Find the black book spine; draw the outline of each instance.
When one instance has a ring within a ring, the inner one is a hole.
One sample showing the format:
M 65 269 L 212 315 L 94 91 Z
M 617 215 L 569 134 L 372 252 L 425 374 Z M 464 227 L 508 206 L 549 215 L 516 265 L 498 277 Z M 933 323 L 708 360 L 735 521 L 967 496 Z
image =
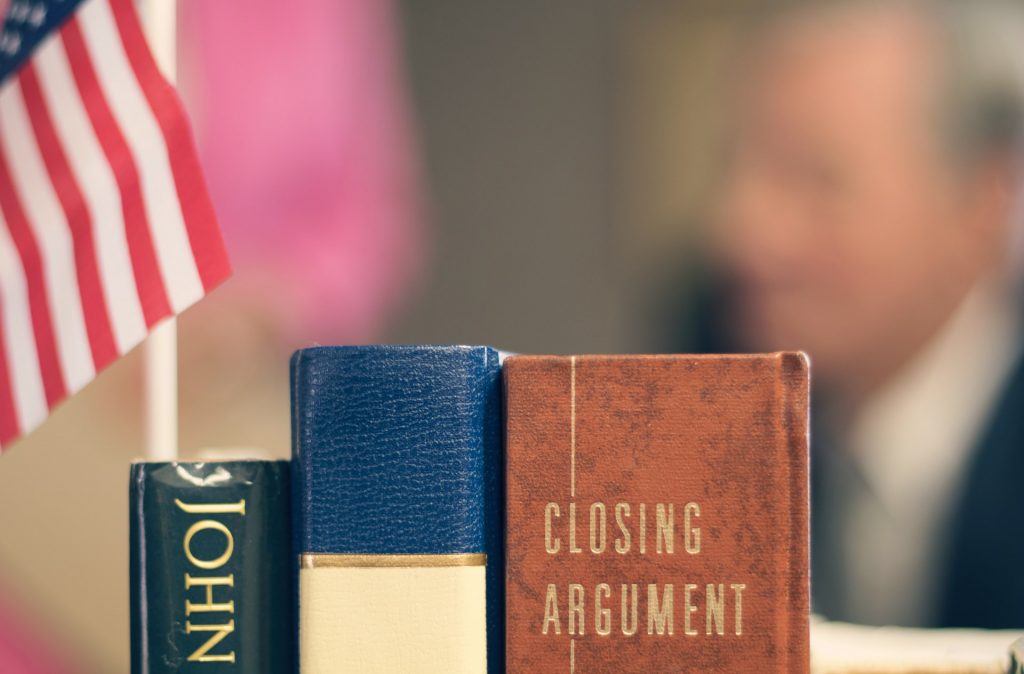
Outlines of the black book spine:
M 292 607 L 289 550 L 289 496 L 288 461 L 237 461 L 194 463 L 135 463 L 131 468 L 130 505 L 131 666 L 133 674 L 152 674 L 202 672 L 209 674 L 279 674 L 292 670 Z

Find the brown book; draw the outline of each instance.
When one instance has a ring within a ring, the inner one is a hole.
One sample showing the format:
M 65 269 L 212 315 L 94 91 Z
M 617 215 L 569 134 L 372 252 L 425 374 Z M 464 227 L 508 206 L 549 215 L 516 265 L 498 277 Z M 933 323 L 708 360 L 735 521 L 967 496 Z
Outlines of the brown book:
M 802 353 L 745 356 L 512 356 L 505 361 L 507 420 L 507 669 L 510 674 L 697 672 L 706 674 L 750 671 L 801 674 L 809 669 L 808 510 L 808 365 Z

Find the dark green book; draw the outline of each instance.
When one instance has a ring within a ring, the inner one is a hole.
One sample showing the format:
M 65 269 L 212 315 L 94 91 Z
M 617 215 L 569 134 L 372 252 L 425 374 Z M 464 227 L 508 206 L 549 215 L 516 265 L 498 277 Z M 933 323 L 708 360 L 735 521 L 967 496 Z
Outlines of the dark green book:
M 277 674 L 290 671 L 292 660 L 292 619 L 288 461 L 233 461 L 193 463 L 136 463 L 131 466 L 130 515 L 131 660 L 133 674 L 152 674 L 201 672 L 209 674 Z

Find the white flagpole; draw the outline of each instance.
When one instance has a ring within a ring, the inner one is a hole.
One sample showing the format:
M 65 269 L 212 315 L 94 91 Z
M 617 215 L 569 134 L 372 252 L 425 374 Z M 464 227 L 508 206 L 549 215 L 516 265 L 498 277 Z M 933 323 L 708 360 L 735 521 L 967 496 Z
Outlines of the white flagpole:
M 172 316 L 157 325 L 144 343 L 145 435 L 145 458 L 150 461 L 175 461 L 178 456 L 178 402 L 176 318 Z M 143 28 L 159 69 L 172 84 L 176 78 L 176 0 L 142 0 L 136 3 L 140 10 Z

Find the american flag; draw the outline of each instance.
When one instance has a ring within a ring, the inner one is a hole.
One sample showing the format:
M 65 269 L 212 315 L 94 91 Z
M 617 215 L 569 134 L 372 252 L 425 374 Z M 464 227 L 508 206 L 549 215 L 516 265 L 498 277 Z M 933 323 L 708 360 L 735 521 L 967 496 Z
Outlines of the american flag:
M 139 343 L 158 322 L 189 307 L 230 274 L 230 266 L 200 169 L 187 120 L 174 90 L 161 75 L 147 45 L 131 0 L 12 0 L 0 36 L 0 448 L 39 425 L 60 401 L 79 390 L 107 365 Z

